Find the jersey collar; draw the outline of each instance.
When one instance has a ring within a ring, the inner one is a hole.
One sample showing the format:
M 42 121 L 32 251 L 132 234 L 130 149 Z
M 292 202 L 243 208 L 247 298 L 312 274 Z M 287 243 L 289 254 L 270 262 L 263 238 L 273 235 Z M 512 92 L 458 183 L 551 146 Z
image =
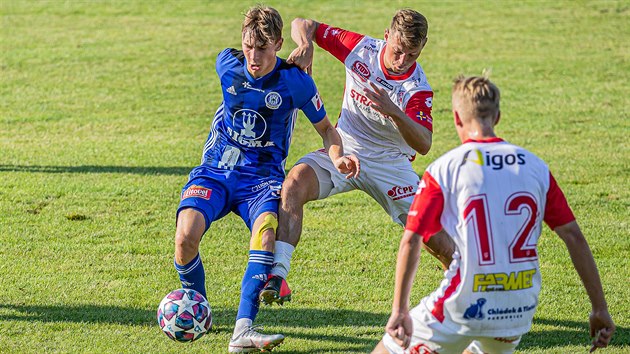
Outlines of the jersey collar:
M 505 141 L 501 138 L 497 137 L 490 137 L 492 138 L 478 139 L 468 139 L 463 142 L 463 144 L 470 143 L 490 143 L 503 142 Z
M 379 57 L 379 62 L 381 70 L 387 80 L 403 80 L 408 78 L 412 75 L 416 68 L 417 64 L 418 63 L 414 63 L 407 72 L 401 74 L 393 75 L 388 72 L 384 65 L 384 54 L 386 46 L 386 43 L 382 48 Z

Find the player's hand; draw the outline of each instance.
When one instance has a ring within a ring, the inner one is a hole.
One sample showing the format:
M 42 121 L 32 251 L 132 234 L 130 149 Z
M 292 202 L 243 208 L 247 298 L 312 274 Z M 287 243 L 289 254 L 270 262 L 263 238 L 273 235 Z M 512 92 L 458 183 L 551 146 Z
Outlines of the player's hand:
M 341 173 L 346 175 L 346 179 L 355 178 L 359 176 L 360 172 L 360 161 L 356 156 L 352 155 L 346 155 L 338 158 L 333 162 L 337 170 Z
M 607 346 L 610 341 L 612 336 L 615 331 L 615 326 L 610 315 L 605 309 L 604 311 L 593 311 L 590 315 L 589 319 L 590 325 L 590 335 L 593 339 L 592 342 L 592 346 L 590 352 L 594 351 L 598 348 L 603 348 Z
M 286 61 L 286 62 L 290 64 L 294 64 L 301 68 L 302 70 L 306 71 L 308 75 L 312 75 L 312 64 L 313 60 L 314 48 L 312 44 L 309 45 L 299 46 L 291 52 Z
M 371 86 L 373 90 L 364 90 L 365 96 L 372 101 L 371 107 L 384 115 L 389 117 L 399 115 L 401 111 L 399 107 L 391 100 L 388 94 L 383 88 L 377 87 L 374 83 L 370 82 L 370 86 Z
M 406 349 L 410 346 L 413 328 L 412 320 L 408 312 L 402 312 L 400 313 L 392 313 L 385 328 L 387 333 L 393 338 L 395 342 L 403 348 Z

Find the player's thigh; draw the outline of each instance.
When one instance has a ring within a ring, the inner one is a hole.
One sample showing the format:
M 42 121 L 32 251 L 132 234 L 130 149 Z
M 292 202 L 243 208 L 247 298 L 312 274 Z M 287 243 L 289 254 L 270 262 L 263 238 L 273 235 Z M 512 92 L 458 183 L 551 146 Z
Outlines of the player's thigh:
M 424 306 L 418 306 L 410 312 L 413 323 L 413 329 L 412 338 L 407 353 L 462 353 L 470 343 L 471 339 L 457 334 L 451 331 L 446 328 L 434 318 Z M 383 338 L 383 344 L 390 353 L 406 353 L 386 332 Z
M 337 171 L 325 150 L 317 150 L 306 155 L 296 162 L 296 167 L 302 164 L 305 164 L 312 168 L 317 178 L 318 184 L 318 190 L 317 199 L 323 199 L 336 194 L 353 190 L 357 188 L 353 183 L 353 181 L 345 178 L 345 176 Z
M 504 354 L 509 354 L 513 353 L 520 342 L 522 336 L 513 336 L 511 337 L 488 337 L 478 338 L 469 345 L 467 349 L 470 353 L 477 354 L 491 353 Z
M 321 175 L 320 167 L 316 165 L 317 171 L 307 163 L 301 163 L 299 162 L 291 168 L 291 169 L 282 185 L 282 199 L 283 207 L 289 208 L 297 206 L 299 207 L 306 203 L 306 202 L 318 199 L 320 187 L 318 173 Z
M 360 184 L 359 188 L 363 190 L 379 203 L 384 210 L 389 214 L 393 221 L 403 226 L 405 225 L 408 212 L 413 201 L 419 180 L 418 176 L 412 168 L 410 164 L 406 165 L 391 166 L 384 163 L 363 163 L 362 168 L 365 175 L 359 179 Z
M 200 238 L 210 226 L 212 222 L 221 218 L 229 212 L 228 202 L 228 196 L 225 190 L 224 183 L 220 180 L 207 177 L 196 177 L 189 181 L 182 189 L 179 206 L 177 211 L 176 220 L 178 232 L 189 233 L 194 232 L 194 234 Z M 198 214 L 188 209 L 194 210 L 203 216 L 203 228 L 201 228 L 201 234 L 199 234 L 199 225 Z M 188 212 L 182 214 L 185 209 Z

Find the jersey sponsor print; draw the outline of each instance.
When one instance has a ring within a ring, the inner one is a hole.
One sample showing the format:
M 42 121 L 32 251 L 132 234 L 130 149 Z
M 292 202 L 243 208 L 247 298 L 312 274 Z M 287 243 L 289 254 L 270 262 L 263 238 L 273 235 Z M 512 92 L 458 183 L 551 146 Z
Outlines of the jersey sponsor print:
M 467 335 L 507 337 L 520 335 L 528 331 L 537 305 L 541 282 L 537 246 L 543 221 L 552 228 L 573 221 L 574 217 L 562 193 L 545 163 L 528 151 L 496 137 L 481 141 L 468 141 L 444 155 L 429 166 L 423 176 L 409 214 L 407 228 L 427 240 L 443 228 L 453 239 L 458 249 L 453 262 L 439 288 L 421 302 L 448 329 Z

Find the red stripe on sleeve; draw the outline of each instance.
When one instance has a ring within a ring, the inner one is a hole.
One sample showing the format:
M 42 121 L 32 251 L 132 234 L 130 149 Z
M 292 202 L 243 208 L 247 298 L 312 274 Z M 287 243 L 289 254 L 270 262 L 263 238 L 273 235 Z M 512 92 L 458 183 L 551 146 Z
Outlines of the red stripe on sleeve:
M 444 198 L 440 186 L 428 172 L 425 172 L 420 183 L 413 202 L 410 208 L 406 225 L 406 229 L 415 233 L 422 237 L 424 242 L 441 230 L 442 226 L 440 220 L 444 206 Z
M 558 185 L 551 172 L 549 173 L 550 185 L 546 197 L 546 201 L 544 219 L 545 222 L 552 230 L 559 226 L 564 225 L 575 220 L 575 217 L 566 199 L 564 194 Z
M 317 44 L 323 49 L 329 52 L 343 63 L 354 47 L 363 39 L 364 35 L 349 31 L 340 28 L 332 27 L 326 24 L 321 23 L 317 29 L 315 39 Z
M 429 91 L 421 91 L 416 93 L 410 98 L 405 109 L 405 113 L 413 120 L 428 129 L 429 131 L 433 132 L 432 115 L 431 117 L 432 106 L 433 92 Z

